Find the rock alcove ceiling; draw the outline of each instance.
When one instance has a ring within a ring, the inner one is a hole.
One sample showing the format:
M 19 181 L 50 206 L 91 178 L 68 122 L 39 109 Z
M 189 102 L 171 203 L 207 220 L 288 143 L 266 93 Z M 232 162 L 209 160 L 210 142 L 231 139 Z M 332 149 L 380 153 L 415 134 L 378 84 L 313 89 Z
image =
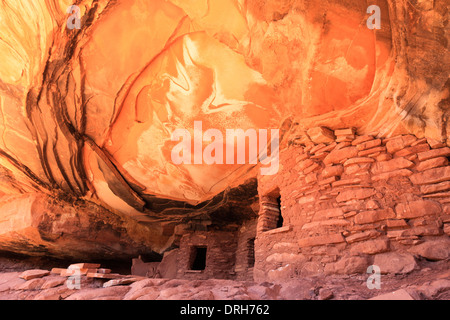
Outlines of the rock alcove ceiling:
M 171 133 L 179 127 L 193 131 L 194 121 L 202 121 L 204 130 L 214 128 L 224 132 L 227 128 L 254 129 L 280 128 L 282 139 L 285 132 L 306 132 L 312 128 L 323 126 L 333 129 L 355 127 L 361 135 L 376 132 L 381 138 L 408 133 L 448 143 L 449 89 L 450 57 L 448 53 L 448 3 L 444 0 L 328 0 L 242 0 L 64 1 L 52 0 L 8 1 L 0 3 L 0 147 L 1 193 L 0 249 L 35 255 L 42 254 L 85 258 L 91 256 L 128 257 L 147 252 L 163 252 L 177 242 L 177 232 L 184 228 L 233 227 L 243 220 L 257 215 L 256 166 L 248 164 L 224 165 L 175 165 L 171 160 L 171 151 L 177 142 L 171 141 Z M 380 6 L 381 29 L 367 28 L 368 5 Z M 80 8 L 80 29 L 67 27 L 71 14 L 66 11 L 73 4 Z

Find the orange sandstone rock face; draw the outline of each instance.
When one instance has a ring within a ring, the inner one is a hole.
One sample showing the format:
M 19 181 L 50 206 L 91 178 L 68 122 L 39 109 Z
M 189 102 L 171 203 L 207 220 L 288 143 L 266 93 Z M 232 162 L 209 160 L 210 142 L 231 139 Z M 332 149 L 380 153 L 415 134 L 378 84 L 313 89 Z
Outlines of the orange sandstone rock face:
M 138 254 L 151 253 L 154 248 L 161 244 L 166 239 L 158 237 L 156 232 L 151 232 L 145 227 L 140 225 L 134 220 L 126 216 L 112 215 L 110 211 L 92 203 L 74 202 L 70 206 L 42 194 L 26 194 L 28 195 L 2 197 L 0 201 L 0 250 L 10 251 L 35 256 L 44 255 L 53 257 L 87 259 L 94 257 L 109 259 L 121 259 L 134 257 Z
M 412 4 L 406 0 L 382 0 L 377 2 L 381 9 L 381 28 L 374 30 L 367 28 L 367 2 L 358 0 L 330 1 L 288 0 L 210 1 L 206 0 L 102 1 L 84 0 L 76 3 L 80 10 L 80 29 L 71 28 L 67 8 L 71 3 L 61 0 L 11 1 L 0 3 L 0 129 L 2 133 L 0 144 L 1 196 L 43 193 L 70 201 L 74 199 L 94 202 L 121 216 L 152 225 L 149 229 L 156 236 L 141 241 L 154 243 L 154 249 L 160 251 L 169 246 L 176 222 L 195 217 L 207 226 L 214 212 L 226 217 L 233 206 L 233 197 L 246 208 L 239 218 L 255 216 L 249 208 L 255 194 L 240 186 L 258 175 L 258 167 L 247 157 L 245 163 L 213 164 L 173 164 L 172 152 L 177 143 L 170 137 L 176 129 L 188 130 L 193 141 L 195 121 L 202 121 L 204 131 L 214 129 L 224 134 L 227 129 L 281 129 L 281 148 L 287 147 L 283 137 L 291 128 L 307 134 L 301 138 L 316 145 L 311 163 L 303 162 L 309 182 L 315 181 L 316 159 L 337 166 L 322 175 L 329 179 L 316 187 L 345 186 L 365 183 L 370 162 L 356 159 L 382 159 L 374 169 L 379 180 L 400 176 L 409 179 L 411 157 L 419 157 L 421 167 L 410 177 L 417 185 L 444 181 L 447 151 L 448 73 L 450 61 L 447 49 L 446 2 L 439 0 L 431 7 L 426 1 Z M 338 202 L 347 205 L 373 196 L 374 192 L 364 186 L 362 190 L 340 192 Z M 206 138 L 198 150 L 191 144 L 194 157 L 210 143 Z M 359 175 L 350 180 L 333 178 L 343 174 Z M 409 134 L 383 143 L 380 138 Z M 422 137 L 430 138 L 424 143 L 412 144 Z M 353 145 L 356 131 L 357 127 L 360 140 Z M 379 133 L 378 139 L 370 139 L 371 132 Z M 218 149 L 226 150 L 227 140 Z M 252 143 L 246 142 L 247 151 Z

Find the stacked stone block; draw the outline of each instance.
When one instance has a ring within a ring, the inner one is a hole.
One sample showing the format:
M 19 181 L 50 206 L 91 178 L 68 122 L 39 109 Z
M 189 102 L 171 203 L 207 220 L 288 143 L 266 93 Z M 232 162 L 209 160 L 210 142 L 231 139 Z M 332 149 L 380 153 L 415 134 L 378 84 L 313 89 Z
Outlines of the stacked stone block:
M 277 189 L 281 195 L 284 224 L 290 227 L 284 232 L 274 233 L 259 227 L 256 243 L 256 255 L 255 276 L 260 279 L 277 270 L 285 277 L 294 278 L 305 271 L 341 273 L 348 265 L 356 266 L 346 271 L 362 270 L 372 263 L 375 255 L 387 252 L 412 252 L 416 246 L 428 241 L 447 240 L 450 233 L 450 168 L 448 160 L 450 149 L 442 143 L 431 139 L 419 138 L 409 134 L 388 138 L 379 137 L 375 134 L 358 135 L 354 128 L 333 130 L 321 127 L 296 136 L 291 136 L 287 147 L 280 151 L 281 170 L 276 176 L 260 176 L 258 188 L 262 203 L 267 195 Z M 258 225 L 265 221 L 268 210 L 261 205 Z M 273 250 L 280 243 L 286 243 L 285 247 L 293 256 L 283 256 L 283 249 Z M 273 253 L 279 253 L 278 260 L 274 258 Z

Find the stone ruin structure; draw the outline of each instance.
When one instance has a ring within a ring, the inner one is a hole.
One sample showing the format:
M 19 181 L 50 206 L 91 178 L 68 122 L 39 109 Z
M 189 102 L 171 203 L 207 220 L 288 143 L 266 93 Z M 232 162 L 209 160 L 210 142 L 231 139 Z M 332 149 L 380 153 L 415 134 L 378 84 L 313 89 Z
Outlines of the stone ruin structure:
M 450 148 L 432 139 L 418 138 L 412 135 L 402 135 L 389 138 L 378 138 L 374 135 L 357 135 L 355 129 L 331 130 L 325 128 L 312 129 L 312 140 L 302 144 L 304 137 L 293 137 L 289 142 L 289 146 L 281 152 L 282 171 L 274 178 L 260 177 L 258 187 L 261 208 L 258 214 L 257 236 L 255 243 L 256 260 L 254 274 L 255 279 L 288 279 L 311 273 L 365 273 L 369 265 L 379 265 L 382 273 L 396 272 L 405 270 L 389 268 L 387 260 L 396 258 L 398 252 L 403 259 L 412 258 L 412 254 L 419 253 L 427 259 L 441 260 L 447 259 L 450 233 L 449 162 Z M 282 218 L 283 224 L 277 224 Z
M 414 256 L 436 261 L 448 259 L 450 243 L 450 148 L 433 139 L 418 138 L 410 134 L 386 138 L 377 138 L 376 134 L 359 136 L 354 128 L 333 130 L 323 127 L 310 129 L 311 136 L 291 133 L 280 153 L 281 170 L 276 176 L 258 176 L 259 210 L 256 217 L 245 222 L 234 231 L 193 231 L 183 235 L 176 253 L 177 273 L 172 275 L 180 278 L 195 279 L 220 278 L 265 281 L 285 281 L 313 274 L 364 274 L 370 265 L 379 265 L 382 273 L 408 273 L 417 267 Z M 398 265 L 391 265 L 391 259 L 399 259 Z
M 450 105 L 448 0 L 327 0 L 171 0 L 133 1 L 81 0 L 73 4 L 63 0 L 7 1 L 0 2 L 0 246 L 0 252 L 82 261 L 134 259 L 132 271 L 143 276 L 194 279 L 218 278 L 236 280 L 285 281 L 313 274 L 365 273 L 369 265 L 378 265 L 383 273 L 406 273 L 418 267 L 419 259 L 449 262 L 450 171 L 449 162 Z M 195 136 L 194 124 L 201 122 L 206 129 L 280 130 L 279 169 L 275 175 L 260 175 L 259 163 L 174 163 L 170 155 L 177 144 L 171 134 L 180 128 Z M 377 28 L 368 28 L 368 5 L 377 5 L 380 14 Z

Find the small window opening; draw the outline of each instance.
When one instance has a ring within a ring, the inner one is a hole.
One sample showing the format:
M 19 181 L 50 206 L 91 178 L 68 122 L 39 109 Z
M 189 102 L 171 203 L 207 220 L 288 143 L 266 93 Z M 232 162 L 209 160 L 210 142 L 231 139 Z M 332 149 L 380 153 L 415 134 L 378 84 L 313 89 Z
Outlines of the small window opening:
M 206 266 L 206 257 L 207 247 L 193 247 L 192 251 L 191 262 L 191 270 L 204 270 Z
M 260 231 L 267 231 L 283 227 L 284 221 L 282 214 L 281 197 L 279 188 L 276 188 L 271 192 L 262 197 L 260 201 L 262 208 L 261 207 L 262 212 L 260 215 L 261 227 Z
M 283 218 L 281 212 L 281 197 L 280 195 L 277 199 L 277 202 L 279 211 L 277 223 L 276 228 L 279 228 L 283 226 Z
M 255 261 L 255 252 L 254 248 L 255 238 L 252 238 L 247 240 L 247 255 L 248 267 L 250 268 L 254 267 Z

